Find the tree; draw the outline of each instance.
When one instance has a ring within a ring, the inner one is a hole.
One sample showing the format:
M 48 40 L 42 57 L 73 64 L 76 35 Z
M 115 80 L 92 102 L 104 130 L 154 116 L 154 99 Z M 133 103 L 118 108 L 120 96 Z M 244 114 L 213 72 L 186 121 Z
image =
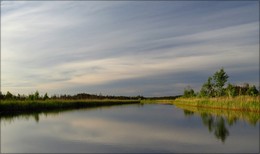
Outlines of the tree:
M 21 97 L 19 93 L 18 92 L 17 99 L 20 100 L 21 98 Z
M 215 74 L 213 76 L 214 84 L 215 82 L 214 86 L 216 93 L 217 96 L 222 96 L 224 93 L 224 88 L 223 88 L 229 77 L 224 70 L 223 66 L 219 71 L 215 72 Z
M 57 99 L 58 98 L 56 94 L 55 94 L 50 97 L 53 99 Z M 78 94 L 75 96 L 76 97 Z
M 44 100 L 49 99 L 48 94 L 46 92 L 43 98 Z
M 228 97 L 232 97 L 236 96 L 236 90 L 234 85 L 233 87 L 233 85 L 229 83 L 226 89 L 226 95 L 230 96 Z
M 12 99 L 13 97 L 13 96 L 8 90 L 7 93 L 5 97 L 7 99 Z
M 0 100 L 3 100 L 5 96 L 3 95 L 1 91 L 0 92 Z
M 37 90 L 34 95 L 34 99 L 37 100 L 39 99 L 39 94 L 38 90 Z
M 247 95 L 256 96 L 259 92 L 256 88 L 254 84 L 253 86 L 249 87 L 246 93 Z
M 209 97 L 215 96 L 213 95 L 215 94 L 214 87 L 214 83 L 212 81 L 212 77 L 209 77 L 206 83 L 204 83 L 201 89 L 200 94 L 202 97 L 208 96 Z
M 188 86 L 188 88 L 185 88 L 183 97 L 192 97 L 196 96 L 196 95 L 193 89 Z
M 30 100 L 34 100 L 35 99 L 34 94 L 29 94 L 28 99 Z

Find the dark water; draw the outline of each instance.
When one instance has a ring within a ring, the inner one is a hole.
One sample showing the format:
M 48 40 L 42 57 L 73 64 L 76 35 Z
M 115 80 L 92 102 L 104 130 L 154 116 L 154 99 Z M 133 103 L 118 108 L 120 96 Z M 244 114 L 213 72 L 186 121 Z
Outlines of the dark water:
M 203 114 L 198 114 L 169 105 L 122 105 L 124 106 L 102 107 L 96 108 L 37 114 L 6 117 L 1 117 L 1 153 L 38 153 L 42 152 L 47 153 L 93 153 L 98 152 L 113 153 L 117 152 L 124 153 L 128 152 L 149 153 L 157 152 L 185 153 L 183 152 L 198 153 L 202 152 L 211 153 L 232 153 L 230 152 L 239 153 L 259 153 L 259 121 L 252 123 L 246 121 L 238 118 L 230 122 L 225 117 L 212 115 L 207 113 Z

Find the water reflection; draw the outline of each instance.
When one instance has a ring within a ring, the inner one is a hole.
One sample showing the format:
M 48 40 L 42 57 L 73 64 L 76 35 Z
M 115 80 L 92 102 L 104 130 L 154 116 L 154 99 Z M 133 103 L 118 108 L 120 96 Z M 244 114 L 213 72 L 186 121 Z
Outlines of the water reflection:
M 26 153 L 77 153 L 81 152 L 98 153 L 114 153 L 118 152 L 123 153 L 193 153 L 208 153 L 217 151 L 227 153 L 242 153 L 257 152 L 259 146 L 258 129 L 243 122 L 240 118 L 236 119 L 232 117 L 232 121 L 226 121 L 226 117 L 219 115 L 215 115 L 205 112 L 197 112 L 189 109 L 183 110 L 171 105 L 157 105 L 153 104 L 145 105 L 136 105 L 126 105 L 110 107 L 106 107 L 90 108 L 78 110 L 67 110 L 27 114 L 7 115 L 1 115 L 1 150 L 5 153 L 15 153 L 19 152 Z M 232 125 L 232 130 L 228 127 Z
M 57 116 L 63 113 L 74 111 L 76 110 L 74 109 L 60 109 L 56 110 L 44 111 L 39 111 L 31 112 L 33 111 L 28 112 L 24 112 L 6 113 L 0 113 L 0 121 L 2 121 L 10 124 L 11 123 L 15 121 L 15 120 L 22 119 L 29 120 L 33 118 L 36 123 L 39 123 L 41 115 L 42 116 L 46 117 L 51 116 L 49 117 Z M 113 107 L 113 105 L 108 106 L 90 107 L 85 108 L 77 109 L 77 111 L 83 111 L 94 110 L 98 110 L 107 109 Z M 131 106 L 131 104 L 123 104 L 121 105 L 117 105 L 120 106 Z M 138 104 L 135 106 L 140 107 L 144 106 L 142 105 L 144 104 Z
M 193 107 L 182 106 L 183 112 L 185 116 L 185 117 L 189 117 L 193 116 L 200 115 L 202 121 L 205 127 L 206 126 L 207 127 L 209 132 L 214 134 L 215 137 L 220 140 L 224 143 L 227 138 L 230 134 L 227 126 L 231 126 L 235 124 L 238 120 L 239 119 L 247 121 L 248 124 L 255 126 L 258 122 L 260 118 L 260 114 L 255 112 L 244 112 L 238 111 L 222 110 L 216 109 L 218 110 Z
M 13 122 L 17 119 L 23 119 L 27 120 L 34 119 L 35 122 L 39 123 L 41 115 L 44 115 L 45 117 L 49 116 L 53 116 L 57 115 L 61 112 L 65 112 L 69 110 L 56 110 L 54 111 L 37 112 L 30 113 L 32 112 L 15 113 L 9 113 L 1 114 L 0 116 L 0 120 L 6 123 L 10 123 L 9 124 Z
M 217 139 L 221 139 L 221 140 L 223 143 L 228 136 L 229 134 L 229 132 L 226 126 L 226 122 L 224 118 L 220 116 L 217 116 L 215 117 L 210 114 L 206 113 L 202 113 L 201 116 L 202 120 L 204 125 L 207 126 L 209 131 L 212 132 L 214 131 L 214 134 Z

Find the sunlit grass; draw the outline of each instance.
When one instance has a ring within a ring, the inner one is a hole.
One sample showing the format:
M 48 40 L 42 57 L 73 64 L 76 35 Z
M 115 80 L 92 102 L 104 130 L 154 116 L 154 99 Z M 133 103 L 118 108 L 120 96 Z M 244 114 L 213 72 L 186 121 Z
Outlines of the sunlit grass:
M 181 97 L 174 100 L 148 100 L 150 99 L 145 100 L 141 100 L 141 103 L 146 104 L 170 104 L 181 105 L 194 106 L 201 107 L 216 108 L 227 109 L 236 110 L 249 111 L 260 112 L 260 104 L 259 99 L 260 101 L 260 96 L 238 96 L 236 97 L 226 97 L 206 98 L 198 98 L 200 97 L 185 98 Z
M 142 99 L 140 103 L 145 104 L 172 104 L 173 102 L 173 100 L 158 100 L 148 99 L 144 99 L 143 101 Z
M 222 116 L 225 116 L 228 120 L 231 123 L 237 119 L 243 119 L 250 123 L 255 125 L 260 119 L 260 103 L 259 101 L 260 97 L 258 96 L 238 96 L 236 97 L 228 97 L 206 98 L 200 98 L 196 97 L 190 98 L 185 98 L 181 97 L 174 100 L 141 100 L 142 105 L 143 104 L 171 104 L 175 105 L 180 108 L 201 114 L 206 113 Z
M 245 111 L 249 111 L 260 112 L 260 107 L 259 96 L 239 96 L 235 97 L 226 97 L 206 98 L 177 98 L 176 100 L 172 101 L 173 104 L 178 105 L 187 105 L 201 107 L 220 108 L 225 109 L 240 110 Z

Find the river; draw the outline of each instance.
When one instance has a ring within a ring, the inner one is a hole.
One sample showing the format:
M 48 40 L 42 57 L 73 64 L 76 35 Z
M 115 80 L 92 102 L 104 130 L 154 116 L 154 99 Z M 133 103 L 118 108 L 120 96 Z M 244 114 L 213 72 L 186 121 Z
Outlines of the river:
M 134 104 L 131 105 L 126 105 L 92 108 L 76 110 L 69 110 L 35 114 L 27 114 L 12 116 L 5 116 L 1 117 L 1 152 L 4 153 L 104 153 L 136 153 L 168 153 L 183 153 L 187 152 L 192 153 L 199 153 L 203 152 L 210 153 L 239 153 L 259 153 L 259 121 L 253 124 L 243 119 L 236 118 L 233 122 L 224 117 L 207 114 L 198 114 L 191 111 L 181 109 L 172 105 L 144 104 L 146 105 Z

